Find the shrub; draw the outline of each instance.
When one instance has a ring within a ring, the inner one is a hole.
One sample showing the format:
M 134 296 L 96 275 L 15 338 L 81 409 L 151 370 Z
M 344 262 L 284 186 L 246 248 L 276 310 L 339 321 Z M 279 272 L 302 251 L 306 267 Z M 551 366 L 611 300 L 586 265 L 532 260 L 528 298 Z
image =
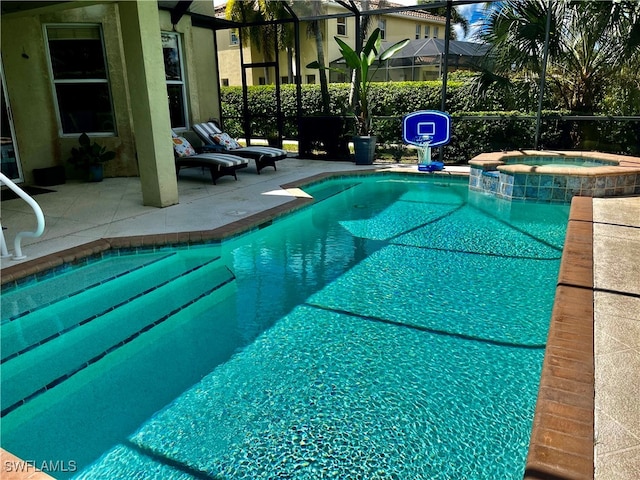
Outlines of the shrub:
M 452 74 L 447 86 L 447 112 L 451 114 L 453 123 L 451 143 L 444 149 L 446 161 L 456 163 L 464 162 L 481 152 L 534 147 L 535 119 L 538 85 L 524 80 L 510 84 L 508 89 L 493 87 L 480 96 L 476 90 L 472 75 Z M 553 111 L 556 106 L 549 104 L 550 99 L 545 98 L 543 119 L 540 131 L 540 146 L 546 148 L 567 149 L 584 148 L 630 154 L 640 154 L 639 121 L 579 122 L 559 119 L 570 112 Z M 374 128 L 380 144 L 402 144 L 402 116 L 417 110 L 440 110 L 442 85 L 440 81 L 421 82 L 393 82 L 372 84 L 370 105 Z M 268 136 L 268 126 L 274 126 L 275 89 L 273 85 L 248 87 L 252 136 Z M 233 136 L 243 136 L 242 87 L 222 87 L 221 91 L 223 122 L 226 130 Z M 297 139 L 296 85 L 281 85 L 281 101 L 285 138 Z M 350 84 L 330 83 L 329 88 L 331 100 L 330 115 L 349 117 L 348 98 Z M 319 85 L 302 85 L 302 116 L 322 115 L 322 105 Z M 618 113 L 622 108 L 608 96 L 601 108 L 610 107 Z M 478 119 L 482 116 L 491 116 L 491 119 Z

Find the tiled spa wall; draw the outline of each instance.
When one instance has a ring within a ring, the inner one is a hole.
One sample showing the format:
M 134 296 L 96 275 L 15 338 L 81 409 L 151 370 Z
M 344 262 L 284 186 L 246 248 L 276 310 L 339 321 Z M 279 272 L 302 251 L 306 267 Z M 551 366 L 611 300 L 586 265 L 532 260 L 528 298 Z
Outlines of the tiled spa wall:
M 634 173 L 604 176 L 556 175 L 549 175 L 518 173 L 505 173 L 494 170 L 484 171 L 480 168 L 470 168 L 469 190 L 488 193 L 504 199 L 532 200 L 544 202 L 570 202 L 574 195 L 593 197 L 607 197 L 640 194 L 640 174 Z

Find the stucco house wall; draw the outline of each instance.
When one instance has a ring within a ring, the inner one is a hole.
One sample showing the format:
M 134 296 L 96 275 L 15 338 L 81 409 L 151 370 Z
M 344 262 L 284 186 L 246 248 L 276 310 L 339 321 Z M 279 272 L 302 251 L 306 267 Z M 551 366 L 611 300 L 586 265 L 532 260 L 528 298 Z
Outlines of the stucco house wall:
M 62 165 L 66 168 L 68 178 L 76 178 L 80 175 L 67 162 L 72 147 L 77 145 L 79 134 L 63 134 L 56 113 L 57 107 L 48 62 L 46 31 L 46 24 L 97 24 L 101 26 L 115 123 L 115 134 L 92 135 L 92 139 L 116 152 L 116 159 L 105 163 L 105 176 L 135 176 L 140 175 L 133 124 L 132 104 L 141 94 L 130 90 L 120 14 L 121 1 L 107 1 L 78 7 L 79 2 L 69 2 L 70 8 L 59 5 L 55 8 L 30 10 L 3 15 L 1 21 L 2 61 L 6 85 L 6 92 L 11 108 L 15 136 L 14 141 L 19 153 L 25 184 L 33 183 L 33 169 Z M 220 116 L 218 99 L 219 87 L 215 50 L 216 46 L 213 29 L 193 27 L 189 15 L 184 15 L 174 29 L 182 36 L 189 124 Z M 169 12 L 161 9 L 158 13 L 161 31 L 174 31 Z M 170 153 L 170 141 L 166 146 Z
M 78 175 L 66 163 L 72 147 L 77 145 L 78 135 L 62 135 L 58 121 L 52 83 L 49 72 L 44 28 L 47 24 L 76 23 L 100 24 L 102 28 L 117 132 L 116 136 L 105 136 L 95 140 L 117 153 L 116 159 L 105 164 L 106 174 L 110 176 L 136 175 L 137 171 L 128 92 L 126 85 L 126 70 L 123 63 L 122 46 L 118 21 L 118 4 L 112 3 L 58 11 L 36 15 L 23 15 L 14 17 L 2 18 L 2 56 L 8 96 L 12 109 L 16 143 L 18 148 L 26 183 L 33 182 L 32 169 L 58 165 L 67 165 L 68 176 Z

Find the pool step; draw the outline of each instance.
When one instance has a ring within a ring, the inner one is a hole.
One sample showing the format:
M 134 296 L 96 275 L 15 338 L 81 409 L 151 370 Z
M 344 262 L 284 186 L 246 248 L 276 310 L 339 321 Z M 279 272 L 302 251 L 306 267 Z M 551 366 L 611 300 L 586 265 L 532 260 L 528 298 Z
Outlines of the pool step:
M 49 294 L 45 292 L 41 285 L 28 286 L 22 297 L 43 300 L 47 296 L 49 308 L 39 308 L 24 312 L 2 323 L 0 340 L 1 352 L 0 362 L 4 362 L 60 335 L 143 294 L 148 291 L 217 259 L 210 259 L 198 254 L 186 251 L 178 253 L 147 256 L 144 260 L 135 264 L 128 258 L 119 257 L 88 266 L 86 270 L 80 269 L 63 278 L 57 277 L 43 283 Z M 30 303 L 13 297 L 13 305 Z M 71 281 L 75 281 L 79 284 L 73 288 Z M 105 276 L 101 280 L 97 273 L 101 273 Z M 56 292 L 58 296 L 54 296 L 52 292 Z M 3 311 L 5 299 L 3 295 Z
M 93 364 L 189 306 L 205 298 L 209 301 L 211 295 L 218 295 L 223 300 L 235 286 L 235 275 L 220 261 L 208 260 L 195 269 L 188 270 L 181 275 L 148 290 L 144 293 L 101 314 L 87 316 L 77 322 L 75 327 L 2 363 L 2 382 L 1 417 L 42 393 L 65 381 L 76 373 Z M 121 281 L 115 282 L 109 293 L 125 289 L 122 277 Z M 92 296 L 97 299 L 100 290 L 92 290 Z M 78 296 L 66 301 L 72 303 Z
M 318 186 L 314 186 L 310 191 L 313 197 L 315 202 L 320 202 L 346 191 L 358 186 L 361 182 L 346 183 L 348 184 L 340 183 L 332 183 L 322 184 Z
M 83 266 L 73 268 L 66 272 L 22 286 L 15 290 L 3 292 L 1 318 L 3 323 L 20 317 L 41 308 L 47 307 L 57 302 L 120 277 L 150 266 L 159 261 L 175 256 L 175 253 L 162 252 L 164 253 L 137 254 L 117 256 L 93 262 Z

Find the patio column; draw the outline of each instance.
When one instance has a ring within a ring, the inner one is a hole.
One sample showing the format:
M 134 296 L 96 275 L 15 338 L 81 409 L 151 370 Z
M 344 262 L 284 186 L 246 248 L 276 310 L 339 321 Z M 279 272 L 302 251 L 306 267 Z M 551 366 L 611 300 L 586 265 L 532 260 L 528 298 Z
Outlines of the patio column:
M 178 203 L 178 191 L 170 133 L 171 126 L 169 113 L 157 2 L 141 0 L 118 2 L 127 73 L 140 178 L 144 205 L 164 207 Z

